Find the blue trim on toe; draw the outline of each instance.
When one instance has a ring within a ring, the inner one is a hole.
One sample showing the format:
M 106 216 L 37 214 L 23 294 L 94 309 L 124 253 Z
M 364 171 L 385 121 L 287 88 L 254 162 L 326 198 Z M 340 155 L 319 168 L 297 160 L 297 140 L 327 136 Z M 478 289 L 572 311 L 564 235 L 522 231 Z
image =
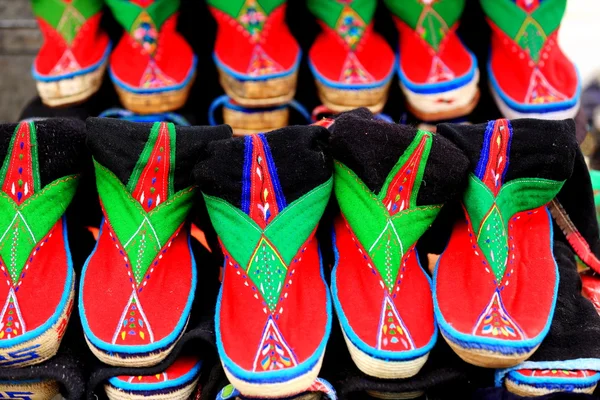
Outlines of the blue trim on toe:
M 263 75 L 256 77 L 249 76 L 248 74 L 241 73 L 232 69 L 220 60 L 215 52 L 213 52 L 213 59 L 218 68 L 222 70 L 236 79 L 240 81 L 262 81 L 289 76 L 298 70 L 300 64 L 302 53 L 300 49 L 297 58 L 292 67 L 288 70 L 278 73 Z
M 564 377 L 556 378 L 552 378 L 537 376 L 526 376 L 521 374 L 516 370 L 510 371 L 506 377 L 506 378 L 518 384 L 533 386 L 542 388 L 553 389 L 569 386 L 582 388 L 594 386 L 596 384 L 600 381 L 600 374 L 582 378 L 568 378 Z
M 167 389 L 180 387 L 190 383 L 198 376 L 200 369 L 202 365 L 202 361 L 198 361 L 193 367 L 192 369 L 183 375 L 173 380 L 169 380 L 161 382 L 149 383 L 132 383 L 118 379 L 117 377 L 113 377 L 109 378 L 109 383 L 116 388 L 127 391 L 136 392 L 158 391 Z
M 111 43 L 109 42 L 105 51 L 101 59 L 96 63 L 90 66 L 80 70 L 73 72 L 61 75 L 56 75 L 50 76 L 41 74 L 35 70 L 35 61 L 32 65 L 32 70 L 31 70 L 33 78 L 37 81 L 44 82 L 54 82 L 58 81 L 72 78 L 94 72 L 100 68 L 107 61 L 111 51 Z

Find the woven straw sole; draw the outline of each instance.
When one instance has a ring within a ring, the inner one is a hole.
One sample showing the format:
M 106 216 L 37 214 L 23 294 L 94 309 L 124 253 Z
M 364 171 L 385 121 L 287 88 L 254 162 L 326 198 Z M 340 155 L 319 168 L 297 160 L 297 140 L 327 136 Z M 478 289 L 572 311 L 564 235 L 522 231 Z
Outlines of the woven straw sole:
M 133 391 L 127 391 L 115 387 L 110 384 L 106 384 L 104 386 L 107 396 L 111 400 L 186 400 L 190 398 L 198 382 L 199 378 L 198 376 L 196 379 L 185 385 L 178 388 L 172 388 L 175 390 L 165 392 L 165 388 L 152 394 L 152 391 L 144 391 L 137 393 Z
M 546 395 L 553 393 L 562 392 L 562 390 L 558 389 L 553 389 L 541 388 L 530 385 L 523 384 L 515 382 L 507 378 L 505 382 L 505 385 L 508 391 L 519 396 L 526 397 L 534 397 Z M 583 388 L 575 388 L 570 392 L 579 393 L 592 394 L 597 386 L 595 384 L 589 387 Z
M 347 337 L 344 331 L 344 337 L 351 357 L 359 370 L 370 376 L 382 379 L 400 379 L 409 378 L 417 374 L 423 366 L 427 360 L 429 353 L 412 360 L 402 361 L 387 361 L 372 357 L 356 347 Z
M 274 110 L 267 110 L 263 112 L 246 112 L 235 110 L 230 108 L 224 107 L 223 112 L 224 123 L 231 126 L 236 136 L 266 132 L 284 127 L 288 125 L 289 115 L 289 111 L 288 107 Z
M 454 352 L 462 359 L 466 362 L 476 366 L 488 368 L 507 368 L 515 366 L 529 358 L 537 349 L 539 345 L 526 353 L 516 353 L 512 355 L 508 355 L 488 350 L 470 348 L 465 348 L 455 343 L 442 332 L 442 335 Z
M 370 396 L 374 398 L 386 400 L 405 400 L 418 398 L 425 393 L 422 391 L 403 392 L 399 393 L 388 392 L 370 391 L 369 390 L 365 392 Z
M 387 82 L 384 86 L 378 88 L 368 89 L 345 89 L 333 88 L 325 85 L 317 79 L 315 80 L 321 102 L 332 111 L 338 112 L 342 112 L 361 107 L 367 107 L 374 113 L 380 113 L 384 107 L 387 100 L 390 85 L 391 81 Z
M 13 361 L 19 361 L 13 355 L 21 350 L 20 357 L 26 360 L 23 362 L 16 362 L 10 365 L 4 365 L 0 362 L 0 367 L 5 368 L 20 368 L 41 363 L 53 357 L 57 353 L 72 310 L 72 305 L 74 301 L 74 279 L 73 279 L 68 300 L 57 321 L 46 331 L 39 336 L 17 345 L 10 347 L 0 348 L 0 356 L 2 360 Z M 35 348 L 34 352 L 38 358 L 31 359 L 30 355 L 32 346 Z
M 138 114 L 150 114 L 174 111 L 184 106 L 187 100 L 191 88 L 195 80 L 195 73 L 184 88 L 176 90 L 171 90 L 162 92 L 150 93 L 137 93 L 131 92 L 123 88 L 116 84 L 114 84 L 115 89 L 119 97 L 121 102 L 126 109 Z
M 294 98 L 297 82 L 298 72 L 295 71 L 286 76 L 264 80 L 257 81 L 247 80 L 242 81 L 237 79 L 220 68 L 218 68 L 220 82 L 227 95 L 237 103 L 244 107 L 252 108 L 274 106 L 288 103 Z
M 51 380 L 45 380 L 43 381 L 35 382 L 19 383 L 18 381 L 8 382 L 0 382 L 0 392 L 3 396 L 5 393 L 9 395 L 11 399 L 10 393 L 14 394 L 18 394 L 18 399 L 43 400 L 48 400 L 53 398 L 60 393 L 58 382 Z M 25 396 L 27 397 L 20 397 Z
M 43 103 L 51 107 L 57 107 L 71 105 L 80 103 L 86 100 L 99 90 L 102 83 L 107 64 L 104 62 L 95 71 L 65 79 L 50 82 L 42 81 L 36 81 L 37 90 Z
M 106 352 L 93 345 L 89 340 L 85 334 L 84 336 L 87 344 L 94 355 L 101 361 L 108 365 L 120 367 L 149 367 L 158 364 L 166 358 L 183 335 L 186 329 L 189 318 L 179 337 L 166 348 L 147 353 L 133 354 L 128 357 L 121 357 L 118 353 Z
M 413 92 L 400 82 L 400 86 L 406 98 L 406 104 L 409 111 L 417 118 L 424 121 L 435 121 L 451 119 L 461 117 L 470 114 L 476 106 L 479 100 L 480 94 L 478 87 L 479 77 L 478 70 L 471 81 L 462 87 L 449 91 L 431 94 L 421 94 Z
M 224 363 L 223 365 L 225 373 L 230 383 L 243 395 L 248 397 L 271 398 L 289 397 L 303 392 L 313 384 L 317 378 L 323 361 L 324 354 L 322 354 L 315 366 L 310 370 L 304 374 L 283 382 L 271 383 L 253 383 L 241 380 L 231 374 Z M 260 372 L 256 374 L 260 377 Z

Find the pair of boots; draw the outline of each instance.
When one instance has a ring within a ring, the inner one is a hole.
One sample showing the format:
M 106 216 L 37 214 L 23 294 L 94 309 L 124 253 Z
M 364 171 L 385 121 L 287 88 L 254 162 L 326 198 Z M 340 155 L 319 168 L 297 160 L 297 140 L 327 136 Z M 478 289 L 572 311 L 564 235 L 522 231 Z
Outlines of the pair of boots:
M 62 106 L 82 102 L 95 93 L 100 87 L 107 67 L 121 102 L 128 109 L 141 114 L 164 112 L 180 108 L 186 101 L 195 76 L 196 59 L 190 46 L 176 30 L 180 0 L 134 0 L 125 2 L 116 0 L 106 1 L 118 23 L 125 29 L 123 36 L 113 51 L 107 34 L 100 27 L 104 0 L 32 0 L 32 6 L 45 40 L 34 62 L 32 71 L 42 101 L 49 106 Z

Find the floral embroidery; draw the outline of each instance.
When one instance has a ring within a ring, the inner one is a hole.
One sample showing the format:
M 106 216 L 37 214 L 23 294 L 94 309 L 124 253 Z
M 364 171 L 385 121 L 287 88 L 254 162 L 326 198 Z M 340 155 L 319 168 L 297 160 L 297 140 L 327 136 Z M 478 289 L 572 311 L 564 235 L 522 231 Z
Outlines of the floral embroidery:
M 345 6 L 337 22 L 336 30 L 342 39 L 353 49 L 358 43 L 363 35 L 366 28 L 366 25 L 362 18 L 349 6 Z

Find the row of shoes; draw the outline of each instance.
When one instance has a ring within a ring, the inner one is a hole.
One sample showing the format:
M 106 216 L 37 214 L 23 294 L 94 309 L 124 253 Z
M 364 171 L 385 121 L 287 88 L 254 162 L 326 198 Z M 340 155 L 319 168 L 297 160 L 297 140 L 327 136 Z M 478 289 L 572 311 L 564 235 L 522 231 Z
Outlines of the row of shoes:
M 392 13 L 400 34 L 398 58 L 387 42 L 374 29 L 374 15 L 378 0 L 308 0 L 307 5 L 323 28 L 309 52 L 309 62 L 323 107 L 320 111 L 339 112 L 365 106 L 376 113 L 382 110 L 386 102 L 392 78 L 396 70 L 410 111 L 422 121 L 437 121 L 469 115 L 479 100 L 479 71 L 476 59 L 456 35 L 466 0 L 384 0 L 385 5 Z M 110 41 L 100 26 L 103 0 L 33 0 L 32 5 L 46 40 L 34 63 L 33 72 L 42 100 L 51 107 L 81 102 L 99 89 L 107 65 L 118 96 L 127 109 L 143 114 L 172 111 L 184 105 L 196 74 L 197 59 L 188 43 L 176 30 L 180 0 L 105 0 L 125 32 L 112 53 Z M 285 23 L 286 0 L 207 0 L 210 10 L 219 25 L 213 54 L 220 82 L 228 98 L 223 105 L 224 120 L 238 132 L 251 134 L 288 125 L 289 105 L 295 94 L 301 50 Z M 557 37 L 567 0 L 480 0 L 492 29 L 491 50 L 488 68 L 491 91 L 503 115 L 510 119 L 523 117 L 558 119 L 574 117 L 579 107 L 580 85 L 576 69 L 559 48 Z
M 177 127 L 170 123 L 135 123 L 104 118 L 89 118 L 86 126 L 74 120 L 47 120 L 0 126 L 2 147 L 0 267 L 6 282 L 0 286 L 0 367 L 24 367 L 45 361 L 57 352 L 73 308 L 78 310 L 87 346 L 102 363 L 119 367 L 150 367 L 168 358 L 186 331 L 196 291 L 198 270 L 192 250 L 190 221 L 192 206 L 204 204 L 219 240 L 211 249 L 224 255 L 222 282 L 215 313 L 216 346 L 227 378 L 240 395 L 252 397 L 285 397 L 323 386 L 317 379 L 336 312 L 352 360 L 365 375 L 383 379 L 411 378 L 421 370 L 440 335 L 466 363 L 497 370 L 497 383 L 520 395 L 537 395 L 557 391 L 593 392 L 600 377 L 600 355 L 585 346 L 573 357 L 574 346 L 558 349 L 569 353 L 551 364 L 537 358 L 553 325 L 582 320 L 592 343 L 600 343 L 600 318 L 590 302 L 582 297 L 576 268 L 558 260 L 559 240 L 572 244 L 582 261 L 595 257 L 582 243 L 591 239 L 574 228 L 565 239 L 558 239 L 549 213 L 561 208 L 555 204 L 580 157 L 573 121 L 499 120 L 479 125 L 440 124 L 436 134 L 378 120 L 363 108 L 323 122 L 318 126 L 295 126 L 263 134 L 232 138 L 231 127 Z M 103 217 L 94 250 L 86 261 L 76 290 L 64 214 L 76 191 L 83 161 L 91 155 Z M 184 356 L 151 383 L 152 394 L 172 393 L 176 399 L 189 397 L 197 381 L 200 360 Z M 332 197 L 340 207 L 333 220 L 332 238 L 335 260 L 329 284 L 316 230 Z M 440 254 L 433 247 L 417 252 L 417 242 L 435 221 L 445 203 L 453 222 L 433 235 L 447 245 L 435 263 L 424 254 Z M 128 375 L 111 378 L 105 387 L 111 400 L 150 392 Z

